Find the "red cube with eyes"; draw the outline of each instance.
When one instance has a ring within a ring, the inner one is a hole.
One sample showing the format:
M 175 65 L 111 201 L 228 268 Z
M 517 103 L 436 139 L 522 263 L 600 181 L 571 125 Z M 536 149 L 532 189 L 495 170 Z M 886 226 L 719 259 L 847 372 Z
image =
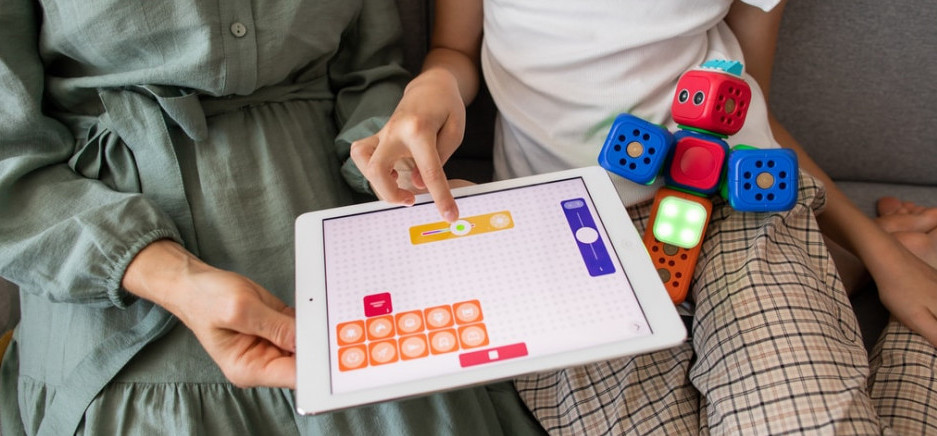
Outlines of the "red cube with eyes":
M 678 124 L 723 135 L 731 135 L 737 133 L 743 126 L 751 99 L 751 88 L 741 77 L 715 70 L 695 69 L 687 72 L 679 79 L 672 104 L 672 118 Z

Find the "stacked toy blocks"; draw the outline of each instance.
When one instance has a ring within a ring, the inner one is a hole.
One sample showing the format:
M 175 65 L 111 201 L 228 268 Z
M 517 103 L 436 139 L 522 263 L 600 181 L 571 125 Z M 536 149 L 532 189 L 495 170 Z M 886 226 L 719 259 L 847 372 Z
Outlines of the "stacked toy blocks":
M 740 130 L 744 124 L 751 99 L 751 89 L 742 78 L 743 65 L 739 62 L 718 60 L 705 62 L 700 68 L 689 70 L 680 77 L 672 104 L 672 116 L 679 128 L 674 134 L 665 128 L 629 114 L 621 114 L 616 118 L 598 158 L 599 163 L 609 171 L 639 184 L 652 184 L 662 172 L 666 186 L 656 193 L 643 241 L 674 303 L 681 303 L 686 297 L 712 210 L 711 195 L 721 193 L 735 210 L 747 212 L 767 212 L 790 210 L 796 201 L 798 169 L 796 154 L 789 149 L 760 149 L 744 145 L 730 148 L 725 139 Z

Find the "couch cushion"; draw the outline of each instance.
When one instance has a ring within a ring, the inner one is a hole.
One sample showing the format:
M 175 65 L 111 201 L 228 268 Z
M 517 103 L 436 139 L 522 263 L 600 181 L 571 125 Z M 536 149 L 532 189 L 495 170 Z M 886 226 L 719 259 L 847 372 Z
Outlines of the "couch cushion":
M 877 199 L 884 196 L 894 196 L 904 200 L 911 201 L 924 205 L 937 206 L 937 187 L 889 183 L 860 182 L 838 181 L 837 185 L 867 216 L 876 217 L 875 210 Z
M 13 328 L 19 319 L 19 296 L 17 288 L 11 283 L 0 277 L 0 336 L 4 332 Z
M 822 167 L 835 179 L 937 186 L 937 141 L 934 130 L 937 125 L 937 10 L 937 2 L 922 0 L 907 2 L 892 2 L 876 0 L 825 0 L 790 2 L 786 7 L 779 39 L 771 96 L 773 110 Z

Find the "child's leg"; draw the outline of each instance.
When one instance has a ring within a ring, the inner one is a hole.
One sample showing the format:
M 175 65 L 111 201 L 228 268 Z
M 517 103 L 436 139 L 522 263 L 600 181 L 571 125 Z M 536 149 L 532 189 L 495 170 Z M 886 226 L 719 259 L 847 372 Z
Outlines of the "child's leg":
M 513 381 L 523 401 L 549 434 L 589 435 L 647 434 L 692 435 L 699 433 L 699 396 L 688 380 L 687 375 L 692 356 L 691 346 L 686 343 L 674 348 L 628 358 L 623 358 L 545 373 L 528 375 Z
M 803 433 L 872 434 L 881 432 L 879 421 L 867 392 L 868 360 L 856 320 L 814 217 L 814 211 L 824 203 L 823 193 L 813 179 L 802 175 L 799 201 L 790 212 L 771 214 L 737 213 L 720 201 L 714 211 L 695 276 L 697 281 L 694 287 L 697 306 L 693 340 L 698 358 L 690 373 L 691 381 L 705 397 L 704 420 L 714 434 L 754 434 Z
M 529 375 L 515 380 L 515 386 L 524 402 L 547 431 L 552 434 L 598 435 L 643 434 L 691 435 L 699 433 L 699 394 L 690 383 L 687 375 L 693 356 L 692 346 L 687 342 L 678 347 L 633 357 L 617 359 L 553 372 Z M 649 217 L 651 202 L 629 209 L 641 234 Z
M 828 237 L 824 237 L 824 241 L 828 249 L 845 288 L 847 295 L 851 296 L 856 292 L 865 287 L 870 283 L 872 279 L 870 274 L 860 259 Z
M 882 420 L 898 434 L 937 434 L 937 378 L 934 373 L 937 369 L 937 348 L 893 318 L 883 332 L 873 352 L 870 365 L 872 373 L 870 388 L 870 395 Z

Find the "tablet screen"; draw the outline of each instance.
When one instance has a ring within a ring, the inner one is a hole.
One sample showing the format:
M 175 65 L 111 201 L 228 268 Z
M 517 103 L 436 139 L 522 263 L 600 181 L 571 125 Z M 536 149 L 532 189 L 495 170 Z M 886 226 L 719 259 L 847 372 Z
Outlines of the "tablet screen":
M 441 221 L 433 202 L 325 219 L 323 223 L 326 298 L 329 329 L 331 389 L 335 395 L 493 365 L 510 360 L 545 356 L 652 334 L 649 324 L 617 257 L 582 178 L 572 178 L 457 198 L 461 219 L 451 224 Z

